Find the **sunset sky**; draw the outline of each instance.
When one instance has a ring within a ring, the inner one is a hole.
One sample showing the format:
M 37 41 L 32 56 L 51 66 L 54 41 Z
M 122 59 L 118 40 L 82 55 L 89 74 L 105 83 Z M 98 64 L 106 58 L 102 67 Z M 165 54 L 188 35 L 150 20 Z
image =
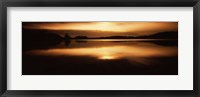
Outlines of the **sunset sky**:
M 65 33 L 67 33 L 71 35 L 72 36 L 82 35 L 91 36 L 102 36 L 121 35 L 129 35 L 138 36 L 149 35 L 160 32 L 169 31 L 173 31 L 178 32 L 178 22 L 23 22 L 22 25 L 23 28 L 30 29 L 42 29 L 56 31 L 53 33 L 57 33 L 61 35 L 62 35 Z M 61 30 L 63 31 L 61 32 L 57 30 Z M 66 30 L 66 32 L 65 32 L 62 30 Z

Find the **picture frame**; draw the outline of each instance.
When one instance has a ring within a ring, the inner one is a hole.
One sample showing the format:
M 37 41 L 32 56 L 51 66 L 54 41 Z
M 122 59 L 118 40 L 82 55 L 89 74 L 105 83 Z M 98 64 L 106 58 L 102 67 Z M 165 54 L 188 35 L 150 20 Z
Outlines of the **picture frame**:
M 4 0 L 0 2 L 1 9 L 0 12 L 0 22 L 1 20 L 0 27 L 1 31 L 0 38 L 0 55 L 1 53 L 0 62 L 0 67 L 1 71 L 0 78 L 0 95 L 3 97 L 58 97 L 72 97 L 70 96 L 76 97 L 93 96 L 100 97 L 98 96 L 121 97 L 156 97 L 154 96 L 163 97 L 199 97 L 200 94 L 199 89 L 200 86 L 199 81 L 200 76 L 199 75 L 200 66 L 199 65 L 199 59 L 198 61 L 199 55 L 199 40 L 198 38 L 200 37 L 198 32 L 200 31 L 199 25 L 200 21 L 200 0 L 113 0 L 103 0 L 99 1 L 89 0 L 47 0 L 49 1 L 43 0 L 36 0 L 32 1 L 22 0 Z M 193 7 L 193 25 L 194 25 L 193 29 L 193 34 L 194 38 L 193 43 L 193 51 L 194 49 L 193 56 L 193 71 L 193 90 L 7 90 L 7 53 L 8 55 L 7 48 L 7 41 L 7 8 L 10 7 Z

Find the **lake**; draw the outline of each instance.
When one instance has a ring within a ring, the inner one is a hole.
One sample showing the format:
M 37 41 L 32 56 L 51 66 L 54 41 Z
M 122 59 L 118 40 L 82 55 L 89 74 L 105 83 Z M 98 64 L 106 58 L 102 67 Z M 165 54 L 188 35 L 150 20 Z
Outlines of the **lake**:
M 72 39 L 70 40 L 64 41 L 58 44 L 54 45 L 45 46 L 43 47 L 41 46 L 29 49 L 23 50 L 22 55 L 22 70 L 23 75 L 178 75 L 178 40 L 150 39 Z

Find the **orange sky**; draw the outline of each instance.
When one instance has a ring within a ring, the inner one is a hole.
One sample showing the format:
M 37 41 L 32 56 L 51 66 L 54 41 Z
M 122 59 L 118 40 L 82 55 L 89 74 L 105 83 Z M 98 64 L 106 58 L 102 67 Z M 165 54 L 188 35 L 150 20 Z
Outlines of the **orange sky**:
M 115 34 L 119 33 L 124 34 L 130 33 L 130 35 L 134 34 L 139 35 L 148 35 L 154 33 L 168 31 L 178 31 L 178 22 L 23 22 L 22 26 L 24 27 L 22 28 L 35 29 L 39 29 L 56 30 L 83 30 L 81 31 L 90 30 L 97 30 L 111 33 Z

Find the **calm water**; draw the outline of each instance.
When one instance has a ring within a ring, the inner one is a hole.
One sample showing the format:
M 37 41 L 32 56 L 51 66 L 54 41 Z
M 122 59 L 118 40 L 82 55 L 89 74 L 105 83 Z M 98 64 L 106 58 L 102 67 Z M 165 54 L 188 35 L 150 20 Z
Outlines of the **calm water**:
M 173 40 L 164 40 L 142 39 L 87 39 L 89 40 L 83 39 L 75 40 L 66 41 L 56 45 L 50 46 L 41 47 L 23 50 L 23 74 L 26 75 L 178 75 L 178 46 L 177 41 Z

